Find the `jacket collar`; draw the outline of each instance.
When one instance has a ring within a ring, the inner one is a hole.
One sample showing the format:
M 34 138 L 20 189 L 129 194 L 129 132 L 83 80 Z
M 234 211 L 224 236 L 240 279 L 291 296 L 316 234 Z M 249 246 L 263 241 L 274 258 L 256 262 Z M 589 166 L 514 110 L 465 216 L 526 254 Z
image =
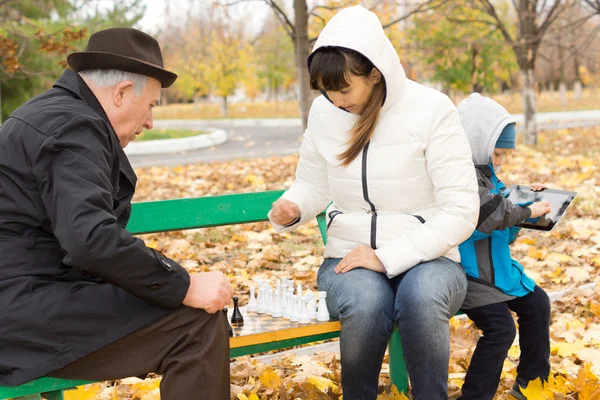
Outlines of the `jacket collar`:
M 87 104 L 103 119 L 118 142 L 118 138 L 111 124 L 109 119 L 99 101 L 85 82 L 76 72 L 67 69 L 56 82 L 53 86 L 70 91 Z M 135 172 L 121 146 L 118 144 L 117 149 L 119 160 L 119 169 L 135 188 L 137 180 Z

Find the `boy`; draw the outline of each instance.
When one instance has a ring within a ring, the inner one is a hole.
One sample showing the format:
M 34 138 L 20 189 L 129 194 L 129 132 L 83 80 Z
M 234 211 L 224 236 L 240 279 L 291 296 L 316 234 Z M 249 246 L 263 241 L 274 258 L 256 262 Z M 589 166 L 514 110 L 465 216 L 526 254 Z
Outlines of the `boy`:
M 466 271 L 469 282 L 467 294 L 462 309 L 483 333 L 476 346 L 462 389 L 462 400 L 492 400 L 497 390 L 504 361 L 516 335 L 516 331 L 510 310 L 514 311 L 518 317 L 521 354 L 515 383 L 510 393 L 519 400 L 526 399 L 520 389 L 527 387 L 529 381 L 539 378 L 547 380 L 550 368 L 549 359 L 550 348 L 549 339 L 550 305 L 548 296 L 533 280 L 526 276 L 521 265 L 510 256 L 509 244 L 513 242 L 519 229 L 515 226 L 529 218 L 535 218 L 548 213 L 551 207 L 547 201 L 534 203 L 528 206 L 513 205 L 507 198 L 509 192 L 496 175 L 510 149 L 514 149 L 516 136 L 515 121 L 503 107 L 491 99 L 475 93 L 459 103 L 458 110 L 461 121 L 470 142 L 479 185 L 480 211 L 477 229 L 467 241 L 460 245 L 461 263 Z M 532 185 L 533 190 L 543 190 L 545 185 Z

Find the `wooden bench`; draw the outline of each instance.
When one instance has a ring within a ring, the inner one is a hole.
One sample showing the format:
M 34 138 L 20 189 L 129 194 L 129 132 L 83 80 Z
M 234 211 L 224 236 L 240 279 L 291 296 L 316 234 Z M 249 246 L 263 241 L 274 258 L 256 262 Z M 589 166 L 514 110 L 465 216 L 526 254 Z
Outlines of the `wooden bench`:
M 267 214 L 273 202 L 280 197 L 283 191 L 269 191 L 206 197 L 134 203 L 131 218 L 127 228 L 133 234 L 141 234 L 231 225 L 267 221 Z M 338 321 L 301 326 L 296 325 L 277 330 L 231 337 L 230 343 L 230 354 L 232 358 L 275 350 L 280 350 L 296 346 L 339 337 L 340 325 Z M 94 382 L 90 381 L 71 380 L 43 377 L 16 387 L 0 387 L 0 399 L 39 400 L 42 396 L 49 400 L 64 400 L 63 390 Z M 396 329 L 389 342 L 389 361 L 391 381 L 402 391 L 406 392 L 408 385 L 408 376 L 401 347 L 399 334 Z M 317 218 L 322 238 L 326 242 L 325 216 L 321 214 Z

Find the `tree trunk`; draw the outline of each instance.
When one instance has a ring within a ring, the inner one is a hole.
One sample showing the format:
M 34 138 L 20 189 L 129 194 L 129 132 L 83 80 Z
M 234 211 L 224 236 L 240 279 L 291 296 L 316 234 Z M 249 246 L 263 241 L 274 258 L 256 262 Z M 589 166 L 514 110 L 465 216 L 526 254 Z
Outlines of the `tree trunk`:
M 196 94 L 193 98 L 194 108 L 194 112 L 199 112 L 200 96 Z
M 567 86 L 565 82 L 563 81 L 562 80 L 559 84 L 560 102 L 562 107 L 566 107 L 567 105 Z
M 582 85 L 581 81 L 577 80 L 574 84 L 574 95 L 576 100 L 580 100 L 582 96 Z
M 308 13 L 306 0 L 294 0 L 295 24 L 295 42 L 294 44 L 298 77 L 298 93 L 301 116 L 304 130 L 306 130 L 309 111 L 312 100 L 312 95 L 310 87 L 309 75 L 307 65 L 307 60 L 309 53 L 308 26 Z
M 537 131 L 536 114 L 537 110 L 536 99 L 535 82 L 534 69 L 528 69 L 520 71 L 523 87 L 522 91 L 525 131 L 525 143 L 529 145 L 533 145 L 537 144 Z
M 227 103 L 228 96 L 223 96 L 222 109 L 222 116 L 225 118 L 229 117 L 228 116 L 228 101 Z

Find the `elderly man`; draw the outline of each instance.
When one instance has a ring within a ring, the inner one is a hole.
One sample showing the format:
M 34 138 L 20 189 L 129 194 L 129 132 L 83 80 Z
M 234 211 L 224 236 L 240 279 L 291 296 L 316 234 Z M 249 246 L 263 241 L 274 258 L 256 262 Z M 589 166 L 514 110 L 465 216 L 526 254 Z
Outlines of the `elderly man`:
M 91 36 L 86 51 L 71 54 L 67 60 L 73 71 L 65 71 L 52 89 L 32 99 L 13 113 L 0 128 L 0 327 L 0 385 L 13 386 L 43 376 L 78 379 L 109 380 L 155 372 L 163 375 L 161 386 L 161 399 L 229 399 L 229 340 L 226 316 L 220 311 L 231 297 L 232 287 L 226 277 L 218 272 L 190 274 L 173 260 L 150 248 L 126 231 L 137 177 L 122 149 L 141 132 L 152 127 L 152 110 L 159 100 L 161 87 L 169 87 L 178 77 L 164 68 L 158 41 L 142 32 L 126 28 L 103 30 Z

